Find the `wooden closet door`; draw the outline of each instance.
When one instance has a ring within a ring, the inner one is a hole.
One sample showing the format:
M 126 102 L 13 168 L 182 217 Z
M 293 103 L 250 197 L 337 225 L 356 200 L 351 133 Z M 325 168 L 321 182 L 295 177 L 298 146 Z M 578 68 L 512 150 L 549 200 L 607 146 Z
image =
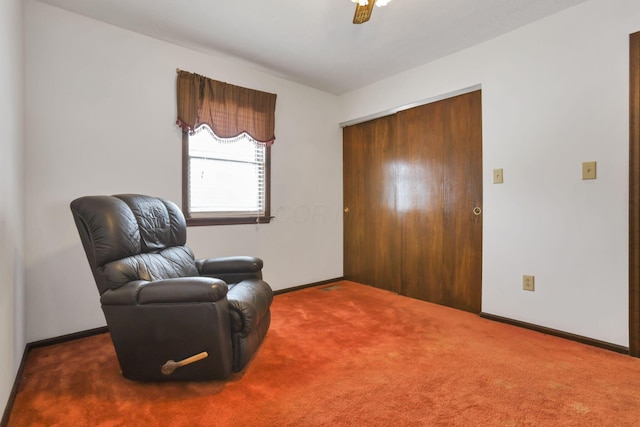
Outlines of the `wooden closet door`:
M 401 294 L 414 298 L 440 303 L 446 300 L 447 289 L 443 284 L 443 243 L 445 235 L 444 224 L 444 161 L 443 118 L 441 109 L 434 103 L 398 112 L 397 149 L 403 165 L 404 172 L 398 181 L 399 213 L 402 225 L 399 231 L 402 236 L 402 283 Z
M 344 277 L 349 280 L 398 292 L 400 291 L 401 270 L 400 255 L 400 226 L 396 212 L 395 200 L 396 170 L 395 128 L 396 116 L 390 116 L 344 128 L 343 133 L 344 226 Z
M 477 91 L 400 112 L 394 115 L 345 128 L 343 132 L 344 152 L 344 274 L 347 279 L 393 291 L 412 297 L 477 313 L 481 311 L 482 249 L 482 214 L 474 215 L 474 208 L 482 209 L 482 145 L 481 92 Z
M 403 284 L 401 294 L 477 313 L 481 311 L 482 216 L 474 214 L 474 208 L 482 208 L 482 145 L 481 122 L 481 93 L 477 91 L 408 110 L 398 113 L 398 156 L 411 166 L 412 173 L 406 175 L 402 185 L 403 191 L 411 194 L 409 208 L 401 214 L 403 242 L 402 257 Z
M 443 283 L 447 290 L 443 304 L 479 314 L 481 310 L 482 276 L 482 138 L 481 92 L 477 91 L 443 101 L 442 106 L 443 111 L 444 155 L 444 225 L 445 237 L 443 243 Z

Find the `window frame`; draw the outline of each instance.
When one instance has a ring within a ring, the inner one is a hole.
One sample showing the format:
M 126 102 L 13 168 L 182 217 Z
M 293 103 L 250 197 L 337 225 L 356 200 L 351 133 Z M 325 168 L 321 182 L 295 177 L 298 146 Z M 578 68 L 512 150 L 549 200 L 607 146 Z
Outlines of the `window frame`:
M 189 133 L 183 130 L 182 135 L 182 208 L 185 218 L 187 226 L 231 225 L 240 224 L 264 224 L 269 223 L 272 218 L 270 214 L 271 160 L 271 147 L 267 145 L 265 151 L 265 210 L 264 215 L 258 216 L 254 215 L 232 216 L 202 216 L 192 217 L 189 204 L 189 196 L 190 192 L 189 181 Z

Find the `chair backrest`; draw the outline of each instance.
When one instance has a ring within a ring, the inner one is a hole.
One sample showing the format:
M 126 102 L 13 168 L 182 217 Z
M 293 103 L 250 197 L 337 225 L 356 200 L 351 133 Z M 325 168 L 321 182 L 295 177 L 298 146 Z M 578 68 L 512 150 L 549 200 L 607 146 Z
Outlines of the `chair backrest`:
M 100 294 L 135 280 L 145 280 L 150 281 L 178 277 L 199 276 L 192 251 L 186 245 L 186 223 L 182 212 L 173 202 L 154 197 L 132 194 L 109 196 L 87 196 L 76 199 L 70 205 L 79 234 Z

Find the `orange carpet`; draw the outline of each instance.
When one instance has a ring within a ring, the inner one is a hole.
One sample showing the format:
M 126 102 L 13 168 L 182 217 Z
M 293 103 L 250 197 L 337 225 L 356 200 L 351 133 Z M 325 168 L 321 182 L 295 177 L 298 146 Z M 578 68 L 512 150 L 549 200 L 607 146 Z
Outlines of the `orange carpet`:
M 122 378 L 108 333 L 31 351 L 27 360 L 22 381 L 8 426 L 379 426 L 614 426 L 637 425 L 640 418 L 640 360 L 481 318 L 472 314 L 395 295 L 389 292 L 349 282 L 339 282 L 333 285 L 306 289 L 276 296 L 272 307 L 273 323 L 259 352 L 247 368 L 225 382 L 165 383 L 140 384 Z

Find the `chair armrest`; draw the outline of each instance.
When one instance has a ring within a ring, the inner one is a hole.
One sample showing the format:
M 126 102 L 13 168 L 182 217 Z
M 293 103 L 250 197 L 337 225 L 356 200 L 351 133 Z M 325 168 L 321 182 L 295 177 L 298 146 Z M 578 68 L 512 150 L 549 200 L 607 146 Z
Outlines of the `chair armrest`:
M 186 277 L 160 280 L 151 282 L 138 280 L 130 282 L 118 288 L 106 291 L 101 297 L 101 305 L 129 305 L 163 303 L 217 302 L 227 296 L 228 287 L 225 282 L 219 279 L 203 277 Z
M 225 257 L 196 260 L 196 265 L 200 274 L 204 276 L 213 276 L 221 274 L 248 273 L 255 273 L 260 272 L 263 267 L 263 261 L 260 259 L 255 257 L 241 256 L 237 256 L 233 257 Z
M 273 291 L 267 283 L 261 280 L 245 280 L 232 287 L 228 295 L 229 309 L 231 317 L 232 328 L 232 332 L 239 332 L 242 336 L 246 336 L 250 332 L 262 321 L 262 319 L 269 311 L 270 306 L 273 300 Z

